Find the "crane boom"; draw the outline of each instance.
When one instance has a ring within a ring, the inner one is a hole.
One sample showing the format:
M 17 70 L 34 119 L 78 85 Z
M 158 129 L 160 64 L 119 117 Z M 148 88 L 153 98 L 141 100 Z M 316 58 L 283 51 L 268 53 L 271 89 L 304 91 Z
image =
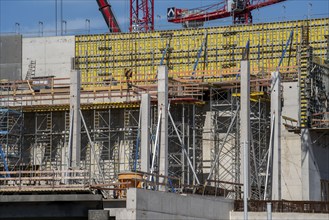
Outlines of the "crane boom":
M 108 27 L 110 32 L 121 32 L 120 28 L 114 15 L 111 9 L 111 7 L 108 3 L 107 0 L 96 0 L 98 4 L 99 8 L 99 9 L 101 12 Z
M 250 0 L 227 0 L 211 5 L 194 9 L 186 9 L 168 8 L 167 13 L 168 22 L 179 23 L 193 22 L 200 23 L 204 23 L 202 22 L 223 18 L 233 16 L 234 23 L 252 23 L 252 19 L 251 12 L 253 10 L 281 2 L 285 1 L 287 0 L 257 0 L 250 4 Z

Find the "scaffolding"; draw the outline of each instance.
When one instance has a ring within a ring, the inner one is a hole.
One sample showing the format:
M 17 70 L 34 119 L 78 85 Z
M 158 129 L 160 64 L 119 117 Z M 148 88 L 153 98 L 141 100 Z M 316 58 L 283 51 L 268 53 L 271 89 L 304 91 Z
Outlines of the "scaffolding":
M 20 161 L 22 157 L 22 143 L 23 121 L 23 116 L 22 112 L 5 108 L 0 108 L 0 142 L 1 160 L 0 162 L 1 170 L 5 171 L 14 170 L 18 169 Z
M 251 130 L 251 137 L 250 160 L 250 169 L 251 173 L 250 177 L 251 191 L 251 198 L 258 200 L 263 199 L 264 195 L 264 190 L 266 174 L 266 167 L 268 160 L 269 147 L 270 137 L 270 133 L 269 129 L 271 125 L 270 119 L 270 115 L 269 98 L 266 93 L 260 92 L 255 92 L 253 96 L 251 93 L 251 114 L 250 118 Z
M 210 149 L 206 149 L 204 145 L 203 153 L 211 152 L 207 159 L 210 161 L 209 167 L 214 167 L 213 173 L 209 173 L 211 170 L 206 173 L 204 169 L 204 174 L 208 175 L 208 181 L 212 182 L 214 186 L 225 190 L 226 197 L 231 198 L 240 198 L 239 191 L 241 192 L 240 186 L 240 160 L 239 137 L 239 104 L 237 99 L 232 94 L 236 89 L 223 90 L 219 88 L 210 88 L 210 113 L 211 121 L 210 119 L 211 128 L 209 137 L 211 146 Z M 216 162 L 215 158 L 217 158 L 217 164 L 212 164 Z M 211 175 L 212 179 L 209 179 Z
M 113 180 L 116 174 L 114 163 L 113 154 L 113 149 L 111 149 L 112 138 L 112 134 L 110 129 L 111 113 L 111 109 L 107 110 L 93 110 L 94 123 L 92 132 L 93 136 L 93 141 L 96 148 L 96 152 L 98 152 L 99 161 L 102 171 L 104 175 L 104 179 L 107 181 Z M 90 158 L 90 163 L 94 166 L 96 165 L 91 162 L 96 160 L 94 158 Z
M 202 135 L 203 129 L 203 116 L 202 109 L 203 105 L 192 103 L 184 103 L 182 104 L 175 104 L 170 107 L 170 113 L 174 123 L 169 119 L 168 135 L 169 147 L 168 151 L 169 157 L 169 175 L 173 177 L 179 178 L 181 183 L 190 186 L 197 184 L 191 168 L 195 171 L 199 179 L 202 178 L 202 143 L 203 139 Z M 191 163 L 190 165 L 186 157 L 191 158 Z

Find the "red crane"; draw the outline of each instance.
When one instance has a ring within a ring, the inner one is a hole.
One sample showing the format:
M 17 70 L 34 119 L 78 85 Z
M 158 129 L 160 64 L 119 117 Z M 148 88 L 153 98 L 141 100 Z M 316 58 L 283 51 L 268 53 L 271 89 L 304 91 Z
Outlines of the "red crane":
M 154 0 L 130 0 L 130 26 L 129 28 L 130 32 L 144 32 L 153 31 L 154 29 Z
M 286 1 L 284 0 L 225 0 L 215 4 L 194 9 L 186 9 L 168 8 L 167 13 L 167 18 L 169 22 L 178 23 L 183 23 L 186 27 L 197 26 L 202 26 L 203 22 L 232 16 L 234 24 L 241 23 L 252 23 L 252 17 L 251 12 L 252 10 L 267 6 L 281 2 Z
M 132 32 L 145 32 L 154 30 L 154 0 L 130 0 L 130 25 L 129 30 Z M 109 4 L 108 4 L 107 0 L 96 0 L 98 4 L 100 10 L 105 20 L 110 32 L 120 32 L 120 28 L 114 15 Z
M 120 28 L 114 15 L 111 9 L 111 7 L 108 3 L 107 0 L 96 0 L 98 4 L 99 8 L 99 9 L 101 12 L 108 27 L 110 32 L 121 32 Z

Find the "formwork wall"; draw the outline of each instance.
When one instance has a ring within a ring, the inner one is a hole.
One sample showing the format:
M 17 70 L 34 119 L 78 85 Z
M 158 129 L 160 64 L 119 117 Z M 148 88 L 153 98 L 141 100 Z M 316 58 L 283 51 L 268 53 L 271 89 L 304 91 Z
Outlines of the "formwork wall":
M 250 40 L 250 52 L 251 68 L 258 71 L 275 69 L 278 65 L 281 56 L 291 32 L 293 30 L 293 38 L 281 66 L 292 66 L 297 65 L 297 49 L 305 33 L 309 38 L 309 45 L 313 47 L 315 55 L 324 56 L 327 48 L 325 36 L 329 31 L 329 18 L 324 19 L 293 21 L 247 25 L 225 26 L 221 27 L 167 31 L 159 31 L 148 33 L 126 33 L 116 34 L 82 35 L 76 36 L 75 54 L 78 67 L 82 73 L 82 82 L 94 82 L 93 86 L 101 86 L 95 82 L 107 80 L 118 82 L 126 80 L 125 73 L 131 71 L 133 76 L 129 79 L 138 84 L 155 79 L 157 66 L 161 63 L 165 49 L 167 51 L 162 62 L 169 67 L 169 73 L 170 77 L 191 76 L 195 64 L 198 63 L 195 74 L 202 77 L 207 81 L 218 81 L 227 79 L 223 74 L 237 72 L 248 40 Z

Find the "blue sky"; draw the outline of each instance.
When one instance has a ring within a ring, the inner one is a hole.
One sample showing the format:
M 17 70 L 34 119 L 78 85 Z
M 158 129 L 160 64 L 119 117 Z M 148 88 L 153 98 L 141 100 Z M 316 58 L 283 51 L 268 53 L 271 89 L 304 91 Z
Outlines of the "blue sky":
M 39 22 L 43 22 L 43 29 L 44 35 L 55 35 L 55 4 L 56 0 L 0 0 L 0 32 L 7 34 L 17 31 L 26 35 L 37 35 L 40 27 Z M 282 20 L 289 20 L 304 19 L 309 16 L 313 18 L 324 17 L 329 17 L 329 0 L 288 0 L 284 2 L 263 8 L 259 10 L 253 11 L 254 23 L 275 21 Z M 98 9 L 98 6 L 95 0 L 63 0 L 63 20 L 65 20 L 67 25 L 67 34 L 82 34 L 86 33 L 86 19 L 90 19 L 90 28 L 92 33 L 102 33 L 107 31 L 106 25 L 101 14 Z M 155 0 L 155 27 L 157 30 L 166 29 L 177 29 L 182 27 L 178 24 L 171 24 L 166 21 L 166 8 L 174 6 L 178 8 L 193 8 L 216 3 L 220 1 L 196 0 Z M 114 12 L 121 27 L 124 32 L 128 32 L 129 14 L 129 0 L 107 0 L 111 5 Z M 226 25 L 231 23 L 231 19 L 227 18 L 210 22 L 206 26 Z M 57 0 L 58 10 L 58 21 L 60 21 L 60 15 L 59 10 L 61 0 Z M 58 35 L 60 28 L 60 22 L 58 22 Z M 20 24 L 15 26 L 15 23 Z

